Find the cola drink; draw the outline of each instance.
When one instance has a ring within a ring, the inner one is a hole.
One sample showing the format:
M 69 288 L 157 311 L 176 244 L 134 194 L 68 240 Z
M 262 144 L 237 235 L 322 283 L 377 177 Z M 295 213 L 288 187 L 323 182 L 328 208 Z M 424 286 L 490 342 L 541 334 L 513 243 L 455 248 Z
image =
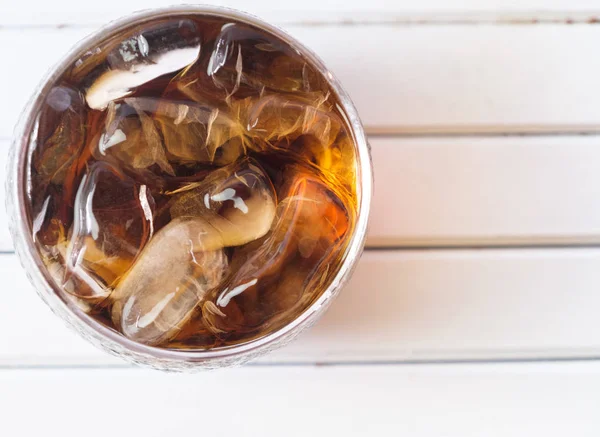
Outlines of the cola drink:
M 92 317 L 130 339 L 146 345 L 189 350 L 217 348 L 248 342 L 272 333 L 299 316 L 328 286 L 344 261 L 357 217 L 357 160 L 355 140 L 337 97 L 326 78 L 295 48 L 274 35 L 249 24 L 207 15 L 194 14 L 156 19 L 122 29 L 79 57 L 53 84 L 45 98 L 30 139 L 27 167 L 27 205 L 33 240 L 59 292 L 86 311 Z

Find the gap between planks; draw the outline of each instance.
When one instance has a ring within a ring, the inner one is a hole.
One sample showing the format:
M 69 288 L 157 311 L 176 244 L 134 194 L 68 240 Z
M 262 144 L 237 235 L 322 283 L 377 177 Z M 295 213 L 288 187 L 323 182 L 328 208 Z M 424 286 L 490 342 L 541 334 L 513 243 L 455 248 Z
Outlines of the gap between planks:
M 396 12 L 392 11 L 380 12 L 371 10 L 355 11 L 321 11 L 317 10 L 278 12 L 268 13 L 256 11 L 258 15 L 264 19 L 277 25 L 306 27 L 341 26 L 416 26 L 439 25 L 552 25 L 558 24 L 571 25 L 595 25 L 600 23 L 600 9 L 596 10 L 576 11 L 563 10 L 559 11 L 544 11 L 538 10 L 522 11 L 510 10 L 499 12 L 474 11 L 466 12 L 447 12 L 443 11 L 431 12 L 412 11 L 408 12 Z M 42 21 L 35 23 L 15 20 L 11 23 L 5 23 L 0 20 L 0 29 L 20 29 L 27 30 L 50 29 L 85 29 L 94 30 L 110 20 L 96 22 L 92 20 L 84 23 L 66 21 L 62 22 Z M 112 19 L 121 17 L 117 15 Z
M 405 367 L 416 366 L 452 366 L 477 365 L 490 366 L 510 364 L 536 364 L 587 363 L 600 365 L 600 356 L 577 356 L 567 357 L 555 356 L 557 357 L 525 358 L 468 359 L 438 359 L 432 360 L 428 359 L 414 360 L 407 359 L 403 360 L 356 360 L 313 362 L 291 361 L 253 362 L 245 363 L 244 367 L 254 368 L 275 367 L 297 367 L 301 368 L 322 367 L 353 367 L 357 366 L 372 367 L 381 367 L 400 366 Z M 0 371 L 38 370 L 49 371 L 78 370 L 120 370 L 129 369 L 141 371 L 148 370 L 144 367 L 126 363 L 102 364 L 98 363 L 84 364 L 25 364 L 21 361 L 15 359 L 15 364 L 5 363 L 0 365 Z

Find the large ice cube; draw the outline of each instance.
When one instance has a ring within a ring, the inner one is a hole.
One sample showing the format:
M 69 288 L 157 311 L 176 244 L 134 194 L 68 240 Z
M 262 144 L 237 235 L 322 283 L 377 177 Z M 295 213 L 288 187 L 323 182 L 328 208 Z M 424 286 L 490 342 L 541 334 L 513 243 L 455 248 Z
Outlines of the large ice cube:
M 274 188 L 268 176 L 256 161 L 248 157 L 238 162 L 214 171 L 202 182 L 192 184 L 176 193 L 170 210 L 172 218 L 190 216 L 204 218 L 222 237 L 224 246 L 239 246 L 255 240 L 265 235 L 269 230 L 274 219 L 277 200 Z
M 125 336 L 145 344 L 156 345 L 167 341 L 179 332 L 192 315 L 194 309 L 203 299 L 206 293 L 219 284 L 227 268 L 227 261 L 219 235 L 201 218 L 181 218 L 172 221 L 158 232 L 143 251 L 131 269 L 115 290 L 111 298 L 114 302 L 111 313 L 114 324 Z
M 93 298 L 106 297 L 131 265 L 148 239 L 152 236 L 154 200 L 145 186 L 138 186 L 134 181 L 106 163 L 94 163 L 81 180 L 75 199 L 73 224 L 67 241 L 56 246 L 64 259 L 66 269 L 62 280 L 65 285 L 72 276 L 76 276 L 78 281 L 85 283 L 88 287 L 77 287 L 67 292 L 83 298 Z
M 108 70 L 102 74 L 91 84 L 86 94 L 86 101 L 91 109 L 105 109 L 109 103 L 129 95 L 138 87 L 166 74 L 175 72 L 189 66 L 195 62 L 200 52 L 200 38 L 195 24 L 192 20 L 183 19 L 164 22 L 139 34 L 135 34 L 123 41 L 107 55 Z

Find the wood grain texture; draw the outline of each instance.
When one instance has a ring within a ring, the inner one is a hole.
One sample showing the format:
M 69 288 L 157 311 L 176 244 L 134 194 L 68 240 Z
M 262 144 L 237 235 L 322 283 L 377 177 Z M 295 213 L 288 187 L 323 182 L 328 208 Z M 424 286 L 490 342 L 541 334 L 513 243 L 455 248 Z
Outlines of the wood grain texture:
M 586 358 L 600 356 L 600 335 L 597 321 L 600 310 L 600 249 L 556 249 L 552 250 L 512 250 L 370 251 L 365 253 L 350 283 L 318 324 L 294 343 L 262 359 L 262 363 L 331 363 L 544 358 Z M 45 306 L 29 285 L 14 255 L 0 255 L 0 273 L 5 280 L 5 298 L 0 311 L 0 332 L 11 333 L 0 338 L 0 365 L 113 365 L 121 362 L 95 349 L 66 328 Z
M 600 431 L 597 413 L 600 400 L 600 367 L 599 363 L 557 364 L 540 363 L 526 365 L 444 366 L 273 368 L 247 368 L 193 375 L 171 375 L 139 370 L 68 370 L 0 371 L 0 407 L 3 412 L 3 429 L 19 435 L 48 435 L 100 437 L 112 431 L 122 435 L 142 435 L 146 437 L 162 437 L 166 435 L 188 435 L 196 432 L 213 436 L 276 436 L 303 437 L 307 435 L 331 436 L 408 435 L 415 437 L 454 436 L 458 437 L 561 436 L 596 437 Z M 99 421 L 92 421 L 91 415 L 100 415 Z
M 286 29 L 316 52 L 339 78 L 356 104 L 367 130 L 372 133 L 455 133 L 559 132 L 600 131 L 600 86 L 594 86 L 600 76 L 600 58 L 593 56 L 600 33 L 600 26 L 578 25 L 569 26 L 557 25 L 533 26 L 510 25 L 360 26 L 308 26 L 288 25 Z M 3 98 L 11 104 L 0 106 L 0 137 L 9 137 L 23 107 L 32 91 L 49 66 L 56 62 L 75 42 L 89 33 L 90 29 L 0 29 L 0 45 L 4 51 L 5 59 L 18 60 L 18 68 L 0 69 L 0 82 L 12 84 L 4 90 Z
M 558 136 L 552 137 L 372 138 L 371 142 L 375 175 L 375 190 L 367 245 L 371 247 L 407 247 L 447 246 L 600 244 L 600 136 Z M 8 232 L 6 211 L 3 207 L 0 211 L 0 251 L 12 251 L 12 243 Z M 8 142 L 0 142 L 0 177 L 4 179 Z M 0 203 L 4 205 L 4 185 L 0 185 Z
M 527 0 L 523 1 L 509 0 L 423 0 L 417 3 L 403 1 L 375 0 L 367 2 L 356 0 L 330 0 L 326 2 L 315 0 L 305 0 L 301 2 L 281 2 L 276 4 L 268 0 L 258 0 L 250 3 L 243 0 L 213 0 L 210 4 L 244 10 L 269 21 L 286 23 L 291 22 L 321 23 L 338 22 L 383 22 L 463 21 L 467 20 L 482 21 L 520 21 L 534 22 L 546 19 L 559 20 L 589 19 L 595 17 L 600 9 L 598 3 L 592 0 Z M 78 2 L 71 0 L 57 0 L 51 3 L 40 0 L 29 0 L 19 7 L 6 7 L 0 15 L 0 24 L 15 26 L 22 25 L 67 25 L 100 24 L 139 10 L 173 5 L 169 0 L 131 0 L 127 2 L 120 2 L 116 0 L 107 0 L 101 3 L 93 2 Z

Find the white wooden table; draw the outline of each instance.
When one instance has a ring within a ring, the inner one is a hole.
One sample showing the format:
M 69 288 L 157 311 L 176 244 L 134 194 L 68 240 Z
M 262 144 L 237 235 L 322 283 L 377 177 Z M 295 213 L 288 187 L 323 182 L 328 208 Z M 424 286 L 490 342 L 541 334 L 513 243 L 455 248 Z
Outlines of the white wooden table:
M 100 436 L 113 435 L 173 436 L 194 434 L 216 436 L 364 436 L 379 435 L 440 436 L 598 436 L 600 432 L 600 55 L 600 2 L 591 0 L 305 0 L 296 2 L 232 0 L 213 2 L 247 10 L 281 26 L 315 50 L 339 77 L 359 109 L 372 144 L 377 184 L 368 247 L 352 280 L 322 321 L 295 343 L 245 368 L 194 375 L 167 375 L 131 367 L 93 348 L 64 327 L 38 299 L 15 258 L 6 226 L 6 213 L 0 212 L 0 276 L 4 281 L 0 311 L 0 435 Z M 168 0 L 106 0 L 95 2 L 64 0 L 0 0 L 0 144 L 4 161 L 13 126 L 31 90 L 49 66 L 75 42 L 105 22 L 134 10 L 170 4 Z

